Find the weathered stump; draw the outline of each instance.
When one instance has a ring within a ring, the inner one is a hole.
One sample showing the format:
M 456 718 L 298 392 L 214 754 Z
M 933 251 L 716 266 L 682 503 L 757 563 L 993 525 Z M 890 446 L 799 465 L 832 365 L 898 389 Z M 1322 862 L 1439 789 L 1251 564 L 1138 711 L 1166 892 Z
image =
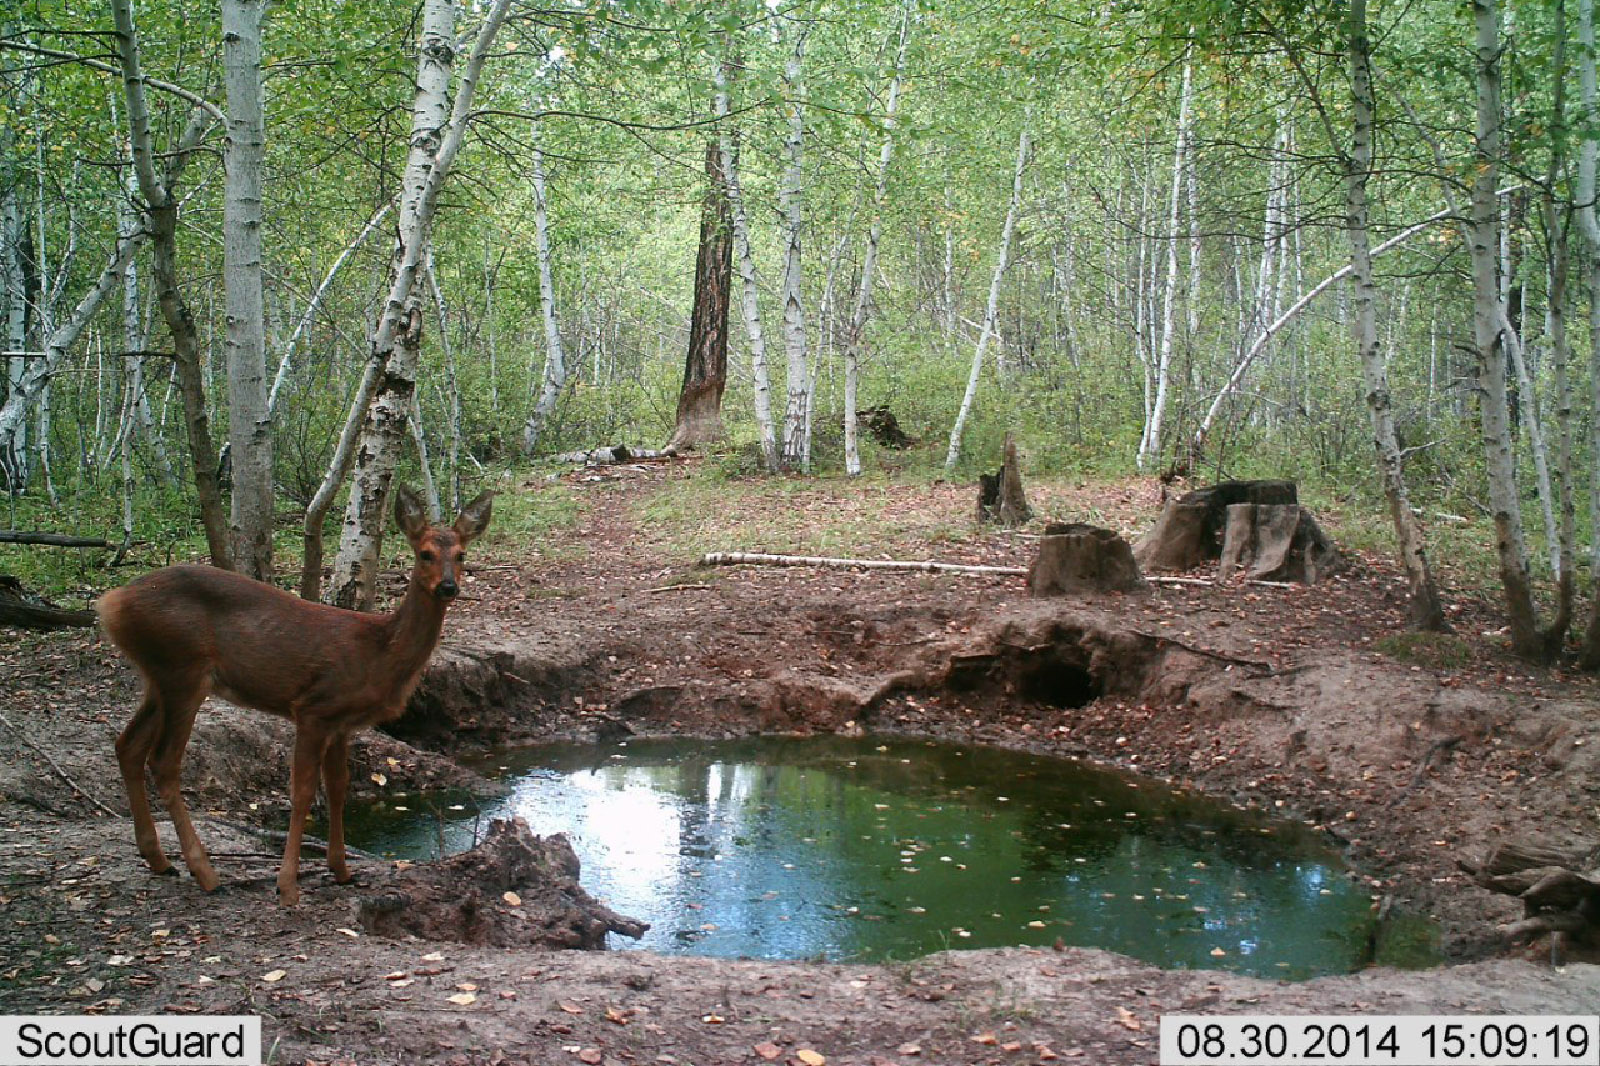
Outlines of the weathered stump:
M 858 419 L 879 446 L 892 450 L 904 450 L 914 443 L 912 438 L 903 431 L 893 413 L 887 406 L 879 405 L 860 409 L 858 413 Z
M 491 821 L 487 837 L 474 848 L 444 860 L 407 867 L 376 893 L 359 899 L 356 917 L 370 933 L 395 937 L 407 935 L 502 947 L 603 949 L 608 931 L 638 938 L 650 925 L 622 916 L 592 898 L 578 883 L 579 862 L 564 834 L 538 838 L 521 818 Z
M 1147 571 L 1184 571 L 1220 558 L 1228 507 L 1237 504 L 1293 505 L 1298 503 L 1296 485 L 1292 481 L 1263 480 L 1225 482 L 1192 491 L 1166 505 L 1155 526 L 1134 544 L 1133 553 L 1140 566 Z
M 1009 528 L 1024 525 L 1032 515 L 1023 487 L 1016 447 L 1012 436 L 1007 433 L 1004 444 L 1004 456 L 1001 468 L 993 475 L 980 475 L 977 517 L 979 524 L 996 520 Z
M 1308 511 L 1295 504 L 1265 504 L 1241 503 L 1228 507 L 1217 580 L 1225 581 L 1242 569 L 1250 579 L 1297 582 L 1312 584 L 1336 571 L 1343 564 L 1339 552 Z
M 1502 932 L 1513 941 L 1531 940 L 1545 934 L 1587 936 L 1600 935 L 1600 846 L 1590 843 L 1563 847 L 1539 842 L 1508 842 L 1495 845 L 1483 858 L 1475 862 L 1458 861 L 1458 867 L 1471 874 L 1474 882 L 1484 888 L 1522 900 L 1525 918 L 1502 927 Z
M 1147 590 L 1148 586 L 1143 579 L 1128 542 L 1111 530 L 1080 523 L 1052 524 L 1046 527 L 1038 553 L 1028 573 L 1028 587 L 1030 595 L 1042 597 L 1084 592 L 1122 591 L 1134 592 Z

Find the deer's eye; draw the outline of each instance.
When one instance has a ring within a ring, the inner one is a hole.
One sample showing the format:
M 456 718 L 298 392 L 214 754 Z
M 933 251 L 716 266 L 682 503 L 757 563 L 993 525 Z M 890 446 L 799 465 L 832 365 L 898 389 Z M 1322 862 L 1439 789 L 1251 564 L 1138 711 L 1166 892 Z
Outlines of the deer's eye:
M 426 562 L 431 562 L 436 561 L 436 553 L 431 550 L 423 550 L 418 553 L 419 560 Z

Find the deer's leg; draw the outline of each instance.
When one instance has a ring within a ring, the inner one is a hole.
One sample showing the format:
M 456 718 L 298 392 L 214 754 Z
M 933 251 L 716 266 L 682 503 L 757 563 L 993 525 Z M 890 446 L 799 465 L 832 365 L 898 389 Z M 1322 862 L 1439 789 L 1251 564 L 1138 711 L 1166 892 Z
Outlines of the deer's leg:
M 297 721 L 297 730 L 291 772 L 291 815 L 284 855 L 277 882 L 280 903 L 291 906 L 299 900 L 298 874 L 300 849 L 306 821 L 316 794 L 322 762 L 330 740 L 327 727 L 313 720 Z
M 181 764 L 197 712 L 206 695 L 204 686 L 197 684 L 192 686 L 165 686 L 161 695 L 165 710 L 151 763 L 151 767 L 157 790 L 169 812 L 185 863 L 198 884 L 207 892 L 215 891 L 220 882 L 194 827 L 181 794 Z
M 174 869 L 162 850 L 150 807 L 146 784 L 146 766 L 161 731 L 161 705 L 156 687 L 147 683 L 142 703 L 116 741 L 117 757 L 129 802 L 138 850 L 152 871 L 158 874 L 175 873 Z
M 346 862 L 344 840 L 344 808 L 350 777 L 348 758 L 348 735 L 339 733 L 331 737 L 322 760 L 323 783 L 328 812 L 327 862 L 336 882 L 345 883 L 352 879 Z

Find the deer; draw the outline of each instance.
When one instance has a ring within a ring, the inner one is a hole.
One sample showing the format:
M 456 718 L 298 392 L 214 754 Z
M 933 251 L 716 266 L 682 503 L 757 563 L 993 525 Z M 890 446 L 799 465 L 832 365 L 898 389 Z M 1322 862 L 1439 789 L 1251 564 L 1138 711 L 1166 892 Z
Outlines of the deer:
M 176 874 L 159 841 L 146 789 L 146 767 L 171 818 L 188 871 L 207 894 L 221 884 L 191 821 L 180 790 L 181 763 L 199 707 L 211 693 L 237 705 L 291 720 L 295 728 L 290 779 L 291 819 L 276 885 L 281 905 L 299 903 L 299 858 L 305 825 L 321 779 L 328 811 L 327 863 L 336 883 L 352 880 L 345 853 L 343 812 L 349 781 L 348 743 L 352 733 L 399 718 L 438 644 L 447 607 L 457 596 L 465 548 L 489 526 L 493 493 L 485 491 L 464 508 L 451 526 L 430 525 L 423 501 L 407 487 L 397 487 L 394 518 L 415 553 L 406 593 L 391 614 L 375 615 L 304 600 L 267 583 L 206 565 L 176 565 L 156 570 L 102 596 L 95 605 L 104 630 L 143 677 L 143 701 L 116 741 L 116 754 L 129 801 L 139 854 L 155 874 Z

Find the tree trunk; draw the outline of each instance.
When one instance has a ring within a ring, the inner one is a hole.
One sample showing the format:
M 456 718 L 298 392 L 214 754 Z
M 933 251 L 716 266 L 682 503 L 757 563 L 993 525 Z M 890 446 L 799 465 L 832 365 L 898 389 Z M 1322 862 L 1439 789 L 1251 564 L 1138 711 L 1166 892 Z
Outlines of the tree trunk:
M 1167 270 L 1159 351 L 1155 359 L 1155 391 L 1138 456 L 1138 463 L 1142 468 L 1148 460 L 1159 463 L 1162 450 L 1163 421 L 1169 397 L 1179 259 L 1177 238 L 1182 186 L 1190 134 L 1192 93 L 1192 66 L 1187 60 L 1184 66 L 1177 135 L 1173 161 L 1167 232 Z
M 775 473 L 780 466 L 771 403 L 770 373 L 758 302 L 758 288 L 746 209 L 740 180 L 737 131 L 724 129 L 719 138 L 720 162 L 726 179 L 734 242 L 741 282 L 741 313 L 750 349 L 754 390 L 754 407 L 764 464 L 769 472 Z M 717 72 L 717 114 L 724 122 L 730 112 L 726 75 L 720 66 Z
M 241 573 L 259 580 L 268 580 L 272 572 L 274 499 L 271 422 L 267 402 L 261 251 L 262 169 L 265 136 L 261 94 L 261 23 L 266 0 L 222 0 L 223 52 L 228 113 L 223 217 L 230 444 L 232 465 L 231 542 L 233 564 Z
M 1495 0 L 1473 0 L 1476 32 L 1476 165 L 1471 190 L 1470 221 L 1467 232 L 1474 287 L 1474 333 L 1477 353 L 1483 439 L 1502 584 L 1506 598 L 1513 650 L 1536 660 L 1543 653 L 1531 585 L 1517 488 L 1507 392 L 1506 351 L 1502 324 L 1505 318 L 1496 263 L 1499 215 L 1495 196 L 1502 148 L 1502 124 L 1499 21 Z
M 859 476 L 862 470 L 858 444 L 857 408 L 861 344 L 867 320 L 881 234 L 883 208 L 886 200 L 889 169 L 892 156 L 894 124 L 906 54 L 911 10 L 909 4 L 903 7 L 895 66 L 886 101 L 884 115 L 885 135 L 879 156 L 872 217 L 869 227 L 867 245 L 863 256 L 861 279 L 856 302 L 847 334 L 845 352 L 844 427 L 845 464 L 847 476 Z
M 447 107 L 451 70 L 455 56 L 454 31 L 456 9 L 453 0 L 426 0 L 424 11 L 410 146 L 401 193 L 398 242 L 391 262 L 389 290 L 370 340 L 370 360 L 380 370 L 355 453 L 355 466 L 338 553 L 326 599 L 337 606 L 371 605 L 388 493 L 399 449 L 406 434 L 411 395 L 416 386 L 421 318 L 416 282 L 440 192 L 461 144 L 478 80 L 490 46 L 505 18 L 510 0 L 495 0 L 479 33 L 452 108 Z
M 785 65 L 784 81 L 789 111 L 789 131 L 784 143 L 786 165 L 779 193 L 784 221 L 785 252 L 781 288 L 783 304 L 781 324 L 786 354 L 787 399 L 782 444 L 782 464 L 791 469 L 808 465 L 804 428 L 811 397 L 803 290 L 802 232 L 804 183 L 803 150 L 805 131 L 803 63 L 808 28 L 794 29 L 794 45 Z
M 1367 35 L 1366 0 L 1351 0 L 1349 18 L 1353 129 L 1352 149 L 1347 166 L 1347 231 L 1351 248 L 1351 265 L 1355 289 L 1353 333 L 1363 371 L 1367 405 L 1371 417 L 1378 468 L 1409 587 L 1409 621 L 1415 629 L 1444 632 L 1448 627 L 1428 560 L 1424 535 L 1410 502 L 1404 476 L 1404 462 L 1397 436 L 1387 374 L 1387 358 L 1377 341 L 1376 302 L 1369 234 L 1367 186 L 1373 163 L 1375 108 L 1371 76 L 1370 41 Z
M 960 458 L 963 433 L 975 399 L 981 374 L 984 356 L 996 324 L 1000 288 L 1009 262 L 1011 245 L 1021 198 L 1023 179 L 1029 144 L 1029 132 L 1026 122 L 1020 134 L 1010 202 L 1003 226 L 1000 247 L 987 301 L 985 315 L 962 403 L 950 438 L 945 467 L 947 474 L 952 473 Z
M 542 429 L 553 413 L 566 382 L 567 372 L 565 356 L 556 309 L 550 246 L 546 180 L 542 152 L 538 145 L 538 125 L 533 129 L 532 172 L 535 201 L 535 248 L 540 281 L 540 304 L 546 344 L 546 355 L 540 391 L 523 431 L 523 450 L 531 457 L 535 452 Z
M 726 386 L 733 243 L 733 222 L 730 202 L 728 169 L 723 160 L 722 134 L 707 141 L 704 164 L 707 185 L 702 205 L 688 348 L 678 402 L 674 430 L 667 448 L 680 450 L 722 439 L 725 435 L 720 408 Z M 719 114 L 725 114 L 725 89 L 718 87 Z
M 1595 202 L 1597 191 L 1597 158 L 1600 154 L 1600 96 L 1597 91 L 1596 58 L 1593 0 L 1578 0 L 1579 46 L 1575 53 L 1578 62 L 1584 134 L 1580 143 L 1575 194 L 1575 211 L 1587 251 L 1586 285 L 1589 308 L 1591 411 L 1600 412 L 1600 225 Z M 1600 573 L 1600 417 L 1592 417 L 1590 432 L 1591 547 L 1591 573 Z M 1600 581 L 1592 591 L 1591 607 L 1582 643 L 1581 662 L 1586 670 L 1600 670 Z

